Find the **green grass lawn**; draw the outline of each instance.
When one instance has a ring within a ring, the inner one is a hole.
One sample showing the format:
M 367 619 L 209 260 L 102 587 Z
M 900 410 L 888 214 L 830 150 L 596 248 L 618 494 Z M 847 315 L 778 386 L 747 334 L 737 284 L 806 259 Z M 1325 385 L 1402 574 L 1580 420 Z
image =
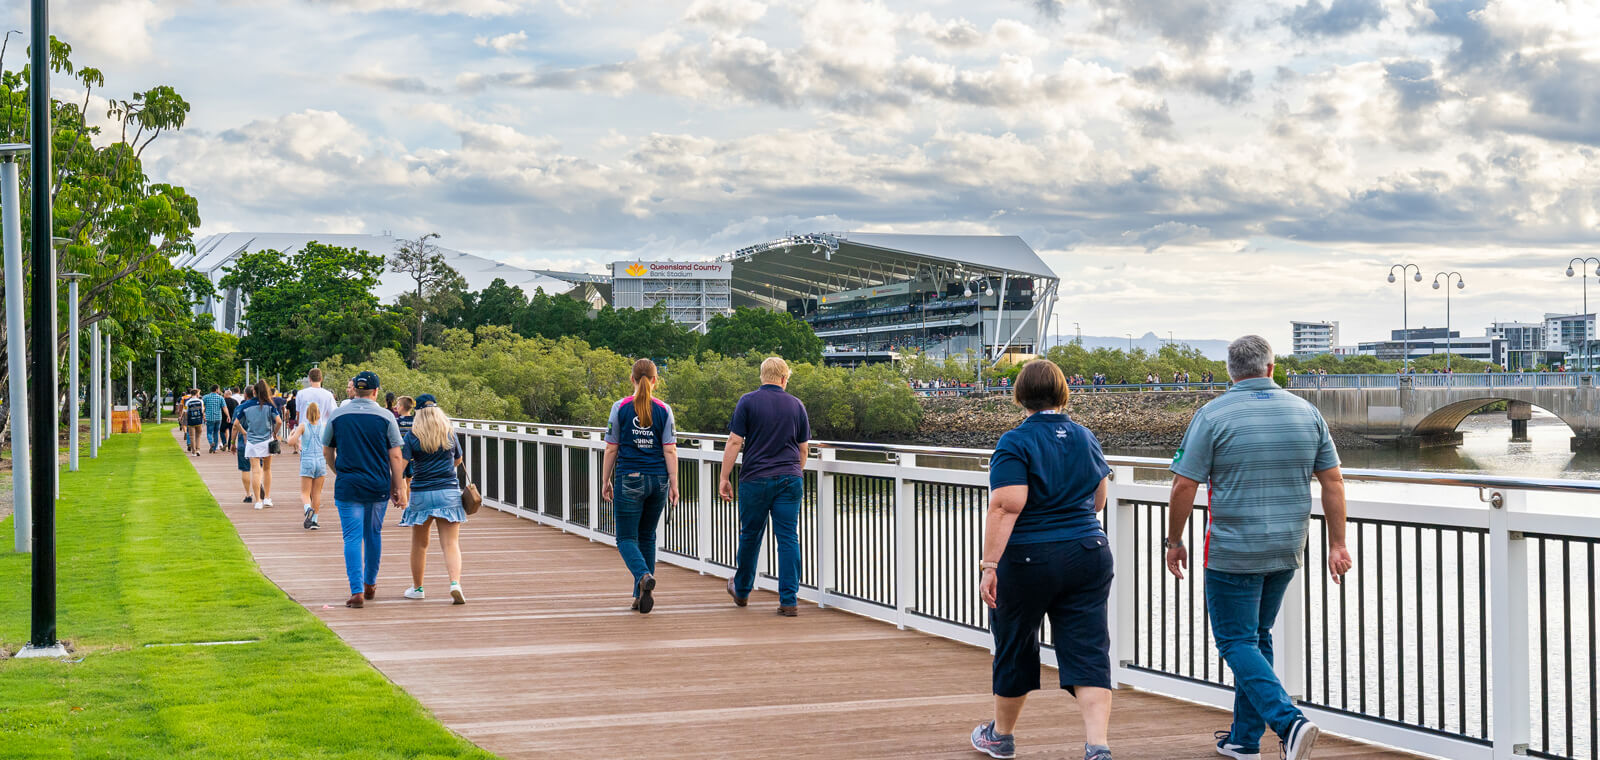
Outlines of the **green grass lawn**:
M 60 636 L 73 644 L 78 662 L 0 660 L 0 758 L 485 758 L 491 756 L 453 734 L 261 574 L 226 517 L 170 435 L 170 425 L 150 426 L 143 435 L 114 435 L 97 460 L 83 459 L 81 473 L 64 473 L 58 519 Z M 9 552 L 13 521 L 0 522 L 0 648 L 15 652 L 28 638 L 30 557 Z M 154 644 L 256 639 L 246 645 L 145 647 Z

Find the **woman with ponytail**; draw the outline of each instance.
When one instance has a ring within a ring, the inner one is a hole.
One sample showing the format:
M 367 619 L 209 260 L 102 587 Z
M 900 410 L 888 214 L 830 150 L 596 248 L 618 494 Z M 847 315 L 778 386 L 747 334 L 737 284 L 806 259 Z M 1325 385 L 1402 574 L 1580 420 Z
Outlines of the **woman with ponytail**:
M 678 503 L 678 469 L 673 413 L 666 404 L 653 397 L 659 381 L 656 364 L 647 359 L 640 359 L 634 363 L 631 373 L 634 394 L 615 403 L 609 416 L 602 476 L 602 498 L 613 502 L 618 550 L 633 577 L 633 609 L 648 614 L 654 607 L 656 552 L 656 530 L 664 508 Z

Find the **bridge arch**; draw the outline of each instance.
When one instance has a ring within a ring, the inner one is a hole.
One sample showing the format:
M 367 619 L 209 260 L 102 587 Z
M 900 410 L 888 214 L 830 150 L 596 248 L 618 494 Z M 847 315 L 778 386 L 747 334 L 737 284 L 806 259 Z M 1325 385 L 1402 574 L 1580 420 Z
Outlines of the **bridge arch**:
M 1569 419 L 1558 411 L 1534 404 L 1524 399 L 1513 398 L 1508 395 L 1486 395 L 1480 397 L 1457 401 L 1438 408 L 1416 423 L 1409 435 L 1421 438 L 1434 438 L 1452 435 L 1466 418 L 1481 409 L 1497 402 L 1516 403 L 1523 403 L 1545 411 L 1557 417 L 1573 431 L 1577 431 L 1581 429 L 1577 421 Z

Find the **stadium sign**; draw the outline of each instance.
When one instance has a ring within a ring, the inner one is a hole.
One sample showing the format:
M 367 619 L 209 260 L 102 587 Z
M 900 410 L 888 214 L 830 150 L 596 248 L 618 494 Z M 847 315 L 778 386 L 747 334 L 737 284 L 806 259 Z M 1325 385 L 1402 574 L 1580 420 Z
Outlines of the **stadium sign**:
M 646 279 L 731 279 L 733 264 L 723 262 L 666 262 L 621 261 L 613 263 L 613 280 Z
M 822 296 L 819 302 L 823 304 L 830 304 L 853 300 L 862 300 L 897 295 L 910 295 L 912 283 L 908 281 L 872 287 L 840 292 Z

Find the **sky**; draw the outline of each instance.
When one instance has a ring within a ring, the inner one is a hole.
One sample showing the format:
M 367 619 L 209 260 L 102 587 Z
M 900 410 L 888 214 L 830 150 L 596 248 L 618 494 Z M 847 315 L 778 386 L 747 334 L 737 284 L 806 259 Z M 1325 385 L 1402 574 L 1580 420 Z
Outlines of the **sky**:
M 1451 326 L 1476 336 L 1493 320 L 1537 321 L 1545 311 L 1579 311 L 1584 285 L 1564 275 L 1568 259 L 1600 252 L 1600 0 L 612 0 L 54 0 L 55 33 L 108 80 L 91 105 L 165 83 L 193 104 L 187 126 L 158 140 L 145 154 L 151 179 L 182 185 L 201 200 L 202 234 L 227 231 L 440 233 L 444 245 L 520 265 L 598 271 L 617 258 L 708 258 L 791 232 L 876 231 L 1021 235 L 1062 278 L 1062 332 L 1217 338 L 1259 332 L 1287 352 L 1290 319 L 1339 320 L 1344 344 L 1380 338 L 1402 323 L 1402 286 L 1385 281 L 1391 264 L 1416 263 L 1427 278 L 1409 286 L 1410 325 L 1444 325 L 1447 299 L 1428 284 L 1435 272 L 1460 272 L 1467 286 L 1450 297 Z M 8 29 L 27 29 L 25 2 L 0 10 Z M 58 97 L 83 96 L 72 81 L 57 77 Z

